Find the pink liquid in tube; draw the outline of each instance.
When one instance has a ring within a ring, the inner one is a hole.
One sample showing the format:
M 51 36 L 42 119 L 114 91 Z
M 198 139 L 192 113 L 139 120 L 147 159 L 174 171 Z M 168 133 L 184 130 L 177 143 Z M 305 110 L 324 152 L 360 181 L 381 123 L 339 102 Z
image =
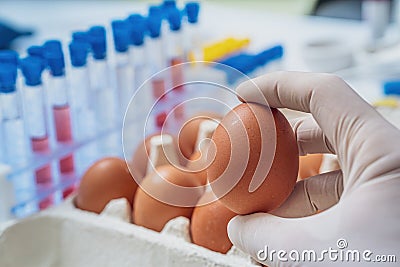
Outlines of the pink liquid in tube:
M 70 109 L 68 105 L 67 105 L 59 107 L 60 106 L 54 106 L 53 109 L 54 119 L 56 130 L 56 137 L 58 142 L 71 142 L 72 140 L 72 129 L 71 124 Z
M 35 173 L 36 183 L 41 184 L 53 183 L 52 182 L 52 177 L 51 166 L 52 165 L 48 164 L 36 170 Z M 47 135 L 46 137 L 40 138 L 31 138 L 31 146 L 33 151 L 35 152 L 44 153 L 49 152 L 49 141 Z
M 165 97 L 165 89 L 166 85 L 165 84 L 165 80 L 163 79 L 153 79 L 152 82 L 152 88 L 153 98 L 156 100 L 158 100 L 160 97 L 161 99 Z
M 183 92 L 184 90 L 184 85 L 183 65 L 178 65 L 184 62 L 183 61 L 182 59 L 178 57 L 170 59 L 171 73 L 171 77 L 173 89 L 173 92 L 178 94 Z M 175 119 L 182 120 L 184 119 L 185 113 L 184 106 L 179 103 L 178 103 L 173 106 L 174 111 L 174 115 Z
M 50 187 L 53 185 L 51 164 L 48 164 L 35 170 L 35 176 L 36 184 L 41 188 L 46 187 Z M 49 152 L 49 140 L 47 136 L 41 138 L 31 138 L 31 143 L 32 151 L 40 153 L 44 153 Z M 39 206 L 40 210 L 46 209 L 54 203 L 53 195 L 49 195 L 49 196 L 39 202 Z
M 155 116 L 155 124 L 157 128 L 161 128 L 163 126 L 167 116 L 166 110 L 164 105 L 162 105 L 166 102 L 165 85 L 165 80 L 163 79 L 153 79 L 152 82 L 152 87 L 153 99 L 160 102 L 154 104 L 159 105 L 161 106 L 161 110 L 158 110 L 157 114 Z
M 184 83 L 183 70 L 183 66 L 178 64 L 184 63 L 183 62 L 183 60 L 179 58 L 172 58 L 170 62 L 171 69 L 171 76 L 173 89 L 174 91 L 178 91 L 180 92 L 184 90 L 183 81 Z
M 53 108 L 54 120 L 56 132 L 56 137 L 58 142 L 72 142 L 72 130 L 70 113 L 70 109 L 68 105 L 62 106 L 54 106 Z M 61 174 L 65 174 L 74 172 L 75 167 L 74 166 L 74 158 L 72 153 L 59 160 L 59 169 Z M 63 192 L 63 197 L 66 197 L 75 190 L 74 186 L 66 188 Z

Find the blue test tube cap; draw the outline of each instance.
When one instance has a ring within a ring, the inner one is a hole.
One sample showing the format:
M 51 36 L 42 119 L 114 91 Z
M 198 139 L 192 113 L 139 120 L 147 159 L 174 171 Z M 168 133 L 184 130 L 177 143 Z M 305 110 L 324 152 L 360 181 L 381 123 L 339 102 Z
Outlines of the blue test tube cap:
M 47 60 L 47 54 L 50 53 L 50 54 L 53 53 L 58 55 L 59 57 L 59 63 L 57 64 L 61 64 L 63 69 L 65 68 L 65 64 L 64 53 L 63 53 L 61 41 L 57 40 L 48 40 L 43 44 L 44 52 L 44 58 L 46 59 L 46 63 L 49 67 L 49 64 Z
M 130 33 L 129 28 L 117 28 L 113 30 L 114 44 L 115 50 L 122 53 L 127 51 L 130 43 Z
M 111 23 L 113 35 L 114 45 L 116 51 L 119 52 L 126 52 L 130 43 L 130 23 L 126 20 L 113 20 Z
M 0 51 L 0 63 L 9 64 L 18 65 L 19 56 L 17 52 L 13 50 L 4 50 Z
M 146 27 L 143 26 L 139 27 L 135 27 L 131 29 L 130 34 L 130 40 L 131 44 L 135 45 L 136 46 L 140 46 L 144 44 L 145 28 Z
M 129 22 L 130 31 L 129 29 L 130 39 L 130 43 L 136 46 L 142 46 L 144 42 L 144 38 L 147 27 L 147 19 L 142 16 L 143 15 L 137 14 L 131 14 L 127 19 L 128 24 Z
M 125 20 L 113 20 L 111 23 L 112 30 L 114 31 L 116 29 L 125 29 L 129 28 L 129 22 Z
M 93 58 L 97 60 L 101 60 L 106 58 L 106 52 L 107 48 L 106 39 L 106 32 L 104 27 L 102 26 L 94 26 L 89 29 L 89 41 L 93 55 Z
M 81 67 L 86 65 L 87 63 L 87 57 L 90 50 L 90 46 L 87 42 L 77 41 L 73 40 L 69 45 L 70 57 L 72 66 L 75 67 Z
M 49 40 L 45 42 L 43 46 L 46 52 L 48 51 L 55 52 L 62 52 L 62 46 L 61 41 L 57 40 Z
M 148 9 L 148 17 L 158 17 L 162 19 L 164 16 L 164 12 L 161 6 L 155 5 L 150 5 Z
M 151 38 L 156 38 L 160 37 L 161 33 L 162 18 L 155 16 L 149 16 L 147 19 L 147 29 L 149 34 Z
M 167 20 L 168 20 L 169 12 L 172 10 L 177 8 L 176 1 L 174 0 L 164 0 L 160 7 L 163 13 L 164 18 Z
M 186 2 L 185 9 L 188 20 L 189 23 L 194 24 L 198 22 L 198 17 L 200 9 L 200 4 L 197 2 L 188 2 L 187 4 Z
M 47 63 L 47 65 L 50 70 L 51 75 L 55 77 L 63 76 L 65 67 L 64 58 L 62 53 L 55 51 L 47 51 L 45 52 L 45 56 Z
M 394 80 L 392 81 L 388 81 L 384 82 L 383 86 L 383 90 L 385 95 L 395 95 L 400 96 L 400 80 Z
M 174 0 L 164 0 L 162 5 L 163 5 L 164 8 L 176 8 L 176 1 Z
M 89 42 L 89 40 L 88 33 L 85 31 L 76 31 L 72 33 L 72 37 L 73 41 Z
M 28 56 L 20 61 L 20 67 L 23 75 L 25 79 L 25 84 L 31 86 L 36 86 L 41 84 L 42 82 L 41 77 L 43 69 L 42 65 L 42 61 L 39 57 L 33 56 Z
M 168 12 L 168 21 L 170 26 L 170 30 L 173 31 L 178 31 L 181 29 L 181 25 L 182 19 L 180 10 L 176 8 L 171 8 Z
M 89 39 L 92 53 L 93 53 L 93 58 L 97 60 L 101 60 L 106 58 L 106 40 L 100 36 L 98 36 L 90 35 Z
M 31 46 L 27 48 L 27 52 L 29 56 L 44 57 L 44 47 L 42 46 L 35 45 Z
M 100 37 L 106 38 L 106 31 L 104 26 L 97 25 L 95 26 L 90 27 L 89 31 L 89 35 L 102 36 Z
M 0 63 L 3 64 L 9 64 L 13 66 L 12 69 L 15 73 L 14 75 L 16 76 L 17 75 L 17 71 L 19 59 L 19 56 L 17 52 L 13 50 L 4 50 L 0 51 Z
M 47 66 L 46 60 L 44 55 L 45 51 L 44 47 L 42 46 L 35 45 L 27 48 L 27 53 L 30 57 L 34 57 L 41 60 L 41 65 L 43 71 Z
M 129 15 L 127 19 L 128 22 L 134 25 L 137 25 L 135 24 L 139 23 L 143 24 L 145 22 L 145 18 L 140 14 L 136 13 L 132 13 L 134 14 Z
M 15 86 L 16 82 L 16 76 L 17 70 L 16 72 L 16 67 L 14 64 L 6 63 L 1 63 L 0 66 L 0 92 L 3 93 L 10 93 L 15 91 L 16 90 Z

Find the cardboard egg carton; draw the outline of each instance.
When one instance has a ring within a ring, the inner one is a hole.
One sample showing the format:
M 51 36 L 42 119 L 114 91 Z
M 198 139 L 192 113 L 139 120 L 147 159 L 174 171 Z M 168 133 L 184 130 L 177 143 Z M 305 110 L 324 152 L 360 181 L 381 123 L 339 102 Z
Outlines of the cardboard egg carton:
M 206 266 L 221 267 L 231 267 L 235 266 L 250 267 L 260 266 L 247 255 L 233 247 L 226 255 L 209 250 L 191 243 L 189 231 L 189 219 L 182 217 L 175 218 L 168 222 L 161 233 L 156 232 L 130 223 L 130 206 L 124 198 L 111 201 L 100 215 L 80 210 L 74 207 L 73 201 L 71 197 L 61 205 L 38 214 L 29 218 L 0 227 L 0 267 L 37 266 L 43 267 L 50 266 L 66 267 L 85 266 L 144 266 L 171 266 L 202 267 Z

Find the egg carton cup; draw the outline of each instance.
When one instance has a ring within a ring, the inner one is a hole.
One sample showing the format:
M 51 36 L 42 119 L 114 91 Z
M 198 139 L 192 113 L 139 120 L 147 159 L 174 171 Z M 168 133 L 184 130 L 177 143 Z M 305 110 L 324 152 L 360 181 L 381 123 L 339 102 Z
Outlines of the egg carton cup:
M 130 223 L 131 212 L 129 203 L 124 198 L 111 201 L 100 215 L 75 208 L 72 197 L 60 205 L 22 220 L 0 225 L 0 266 L 4 267 L 49 266 L 69 267 L 80 266 L 144 266 L 171 266 L 202 267 L 206 266 L 221 267 L 231 267 L 235 266 L 248 267 L 261 266 L 246 254 L 234 247 L 226 254 L 218 253 L 196 245 L 191 242 L 189 231 L 189 220 L 183 216 L 170 220 L 165 226 L 161 233 Z

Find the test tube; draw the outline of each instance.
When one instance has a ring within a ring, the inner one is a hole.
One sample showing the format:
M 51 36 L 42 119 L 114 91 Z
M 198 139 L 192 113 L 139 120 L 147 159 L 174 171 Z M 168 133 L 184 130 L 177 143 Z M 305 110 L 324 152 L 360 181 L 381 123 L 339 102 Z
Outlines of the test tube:
M 14 187 L 11 180 L 8 176 L 11 170 L 9 166 L 0 163 L 0 223 L 13 219 L 13 215 L 11 211 L 13 206 L 14 205 L 16 200 L 15 198 Z
M 184 28 L 185 32 L 184 53 L 185 57 L 188 61 L 192 58 L 191 53 L 195 53 L 195 58 L 199 58 L 198 54 L 201 53 L 201 49 L 200 45 L 199 34 L 198 19 L 200 8 L 200 4 L 197 2 L 186 2 L 185 9 L 187 21 Z
M 45 105 L 44 98 L 44 91 L 41 78 L 43 69 L 43 61 L 36 57 L 27 57 L 21 61 L 20 66 L 25 79 L 25 84 L 23 92 L 25 123 L 26 121 L 28 135 L 30 139 L 31 148 L 34 153 L 42 154 L 46 154 L 50 153 L 50 147 L 47 126 Z M 52 165 L 50 163 L 35 170 L 35 179 L 39 189 L 47 189 L 53 185 Z M 52 195 L 51 195 L 40 201 L 39 206 L 41 210 L 46 208 L 53 204 L 54 200 Z
M 109 73 L 109 68 L 107 60 L 106 45 L 106 35 L 105 28 L 101 26 L 95 26 L 90 28 L 89 33 L 89 40 L 93 57 L 92 63 L 90 66 L 90 73 L 91 95 L 94 99 L 95 112 L 97 121 L 98 122 L 97 127 L 98 131 L 104 131 L 112 129 L 116 126 L 116 122 L 122 121 L 117 119 L 116 93 L 110 82 Z
M 0 64 L 0 99 L 2 111 L 2 135 L 4 143 L 3 144 L 3 152 L 6 158 L 5 161 L 13 166 L 19 166 L 27 161 L 29 154 L 26 140 L 24 124 L 22 113 L 22 105 L 16 87 L 17 67 L 12 64 Z
M 73 135 L 75 139 L 81 142 L 87 142 L 96 135 L 96 121 L 93 103 L 90 100 L 90 91 L 89 70 L 87 66 L 87 60 L 90 47 L 89 43 L 83 40 L 78 40 L 74 39 L 69 45 L 70 58 L 72 67 L 68 76 L 69 86 L 69 95 L 72 117 L 72 123 Z M 98 152 L 96 143 L 90 143 L 85 145 L 75 152 L 75 157 L 76 169 L 78 173 L 82 173 L 88 166 L 86 165 L 96 158 Z
M 93 113 L 90 108 L 89 99 L 90 82 L 89 81 L 89 72 L 87 66 L 87 57 L 89 52 L 90 46 L 88 43 L 80 41 L 74 41 L 69 44 L 69 52 L 72 66 L 69 77 L 69 96 L 72 115 L 73 135 L 77 140 L 83 140 L 90 137 L 95 133 L 91 132 L 92 127 L 89 127 L 88 123 L 91 123 L 92 119 L 87 115 Z
M 4 144 L 2 153 L 5 155 L 5 163 L 9 165 L 13 169 L 17 169 L 28 165 L 30 153 L 28 146 L 28 142 L 23 117 L 21 98 L 16 87 L 17 67 L 12 64 L 0 64 L 0 99 L 2 111 L 2 119 L 1 128 Z M 14 189 L 15 199 L 17 201 L 28 198 L 31 198 L 36 191 L 34 180 L 32 174 L 29 172 L 18 173 L 18 176 L 13 176 L 12 181 Z M 30 212 L 37 209 L 37 205 L 27 205 L 23 212 Z
M 179 124 L 179 121 L 185 119 L 184 110 L 184 106 L 180 105 L 181 101 L 181 94 L 184 89 L 183 82 L 184 84 L 184 66 L 179 64 L 182 64 L 184 60 L 183 57 L 183 37 L 181 29 L 182 22 L 181 13 L 177 8 L 170 8 L 168 11 L 168 19 L 170 27 L 170 32 L 168 36 L 169 52 L 168 59 L 168 63 L 171 68 L 170 71 L 172 85 L 171 98 L 174 103 L 172 103 L 175 122 Z
M 65 73 L 65 63 L 60 41 L 58 45 L 54 45 L 58 42 L 52 41 L 52 45 L 46 49 L 45 55 L 50 72 L 48 91 L 49 97 L 49 103 L 51 108 L 54 132 L 55 132 L 56 140 L 59 144 L 67 144 L 73 142 L 72 124 L 70 106 L 68 100 L 67 83 Z M 59 160 L 59 169 L 60 173 L 65 175 L 74 173 L 75 170 L 73 154 L 70 154 Z M 76 189 L 72 186 L 63 190 L 63 197 L 65 198 Z
M 370 29 L 370 36 L 369 45 L 368 49 L 375 50 L 378 46 L 379 42 L 383 39 L 387 26 L 388 28 L 390 17 L 390 13 L 391 1 L 387 0 L 362 0 L 362 9 L 363 17 L 369 25 Z
M 132 67 L 129 62 L 129 57 L 128 48 L 130 41 L 130 26 L 128 21 L 116 20 L 112 22 L 113 37 L 116 54 L 116 81 L 117 85 L 118 97 L 119 110 L 121 122 L 125 113 L 126 109 L 133 94 L 134 90 L 134 71 Z
M 135 85 L 134 92 L 143 84 L 143 82 L 149 78 L 147 65 L 148 59 L 146 52 L 145 43 L 144 44 L 145 39 L 146 23 L 146 19 L 139 14 L 133 14 L 128 17 L 127 21 L 129 22 L 130 30 L 130 44 L 128 54 L 129 52 L 129 60 L 134 72 L 135 78 Z
M 18 61 L 18 55 L 15 51 L 11 50 L 4 50 L 0 51 L 0 64 L 10 64 L 14 66 L 16 66 Z M 1 130 L 0 132 L 0 152 L 3 148 L 3 139 L 1 135 Z M 0 156 L 0 161 L 4 161 L 5 160 L 5 156 L 2 152 Z M 0 105 L 0 121 L 2 121 L 2 115 L 1 102 Z
M 168 88 L 167 81 L 166 73 L 164 70 L 166 66 L 166 62 L 163 43 L 161 37 L 161 24 L 162 18 L 154 15 L 147 18 L 147 25 L 150 38 L 148 40 L 147 45 L 149 60 L 150 67 L 150 71 L 151 75 L 156 75 L 151 77 L 152 92 L 154 103 L 154 118 L 155 126 L 156 130 L 160 130 L 163 126 L 167 116 L 168 109 L 168 104 L 166 94 L 166 88 Z

